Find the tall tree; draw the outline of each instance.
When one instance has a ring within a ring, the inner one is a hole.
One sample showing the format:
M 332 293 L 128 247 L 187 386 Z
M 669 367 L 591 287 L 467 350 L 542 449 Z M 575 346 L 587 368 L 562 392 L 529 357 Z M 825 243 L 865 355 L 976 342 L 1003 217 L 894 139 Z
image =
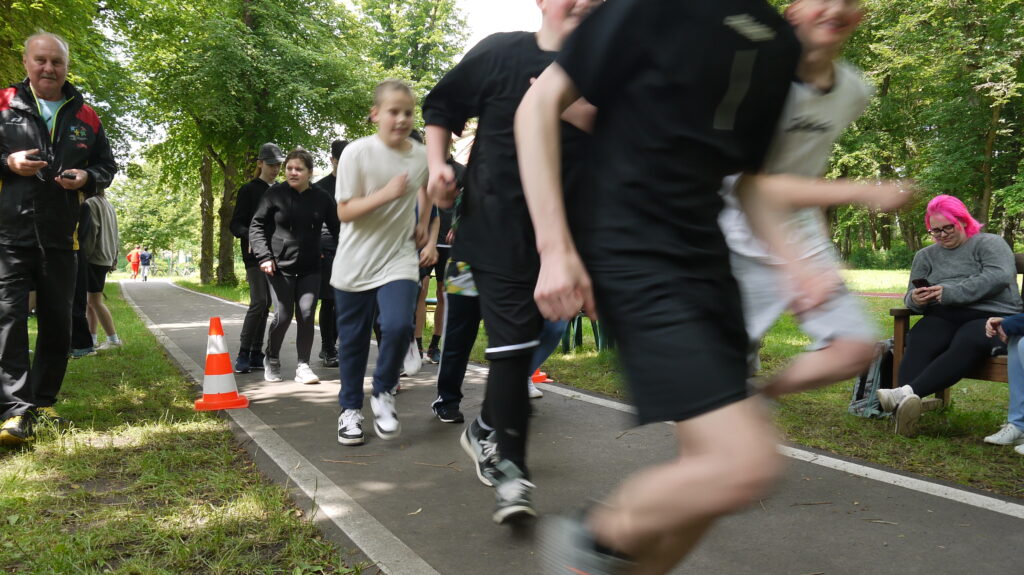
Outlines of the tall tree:
M 466 21 L 454 0 L 358 0 L 357 4 L 360 9 L 371 36 L 371 53 L 387 71 L 405 71 L 413 82 L 426 87 L 432 87 L 452 65 L 455 57 L 461 52 L 467 36 Z
M 115 30 L 123 40 L 122 51 L 131 58 L 130 69 L 139 88 L 139 119 L 180 140 L 172 149 L 187 152 L 189 163 L 166 162 L 169 169 L 185 166 L 195 174 L 209 159 L 210 173 L 201 172 L 205 194 L 216 188 L 216 208 L 212 201 L 204 202 L 203 271 L 213 253 L 206 236 L 217 232 L 218 262 L 214 279 L 220 282 L 236 282 L 233 267 L 234 240 L 228 227 L 236 189 L 254 164 L 254 153 L 262 142 L 275 141 L 286 149 L 299 145 L 312 149 L 324 149 L 340 126 L 352 126 L 357 134 L 369 105 L 372 81 L 378 70 L 366 56 L 365 39 L 348 31 L 358 29 L 354 17 L 333 0 L 310 0 L 299 9 L 284 0 L 218 0 L 189 4 L 158 0 L 111 0 L 111 9 L 117 14 Z M 219 216 L 216 230 L 207 230 L 211 224 L 205 210 L 215 210 Z

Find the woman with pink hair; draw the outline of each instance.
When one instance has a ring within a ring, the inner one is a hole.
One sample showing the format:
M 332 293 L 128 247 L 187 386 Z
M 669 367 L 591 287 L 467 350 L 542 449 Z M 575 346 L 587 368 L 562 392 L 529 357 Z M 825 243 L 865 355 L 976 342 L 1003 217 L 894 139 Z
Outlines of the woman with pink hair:
M 993 348 L 1002 346 L 997 338 L 986 335 L 985 324 L 989 317 L 1001 317 L 1019 313 L 1023 307 L 1016 282 L 1015 254 L 1000 236 L 980 232 L 981 225 L 970 214 L 961 200 L 950 195 L 939 195 L 929 202 L 925 216 L 926 226 L 935 243 L 915 253 L 905 300 L 907 307 L 925 316 L 909 331 L 905 354 L 899 368 L 899 379 L 904 385 L 895 389 L 880 389 L 878 395 L 883 411 L 895 412 L 896 432 L 906 436 L 916 436 L 921 409 L 921 397 L 939 392 L 957 383 L 977 361 L 992 354 Z

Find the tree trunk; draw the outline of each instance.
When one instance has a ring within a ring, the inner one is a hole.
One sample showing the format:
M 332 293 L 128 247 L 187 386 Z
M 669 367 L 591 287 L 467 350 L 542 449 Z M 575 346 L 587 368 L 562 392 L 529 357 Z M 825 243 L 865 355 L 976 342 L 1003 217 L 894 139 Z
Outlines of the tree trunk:
M 992 174 L 992 167 L 995 141 L 998 134 L 1002 108 L 1002 103 L 992 107 L 992 113 L 985 143 L 984 158 L 981 168 L 983 179 L 983 188 L 977 216 L 982 223 L 988 223 L 990 218 L 990 213 L 993 189 Z
M 230 223 L 234 208 L 236 191 L 238 186 L 240 161 L 230 156 L 224 166 L 223 191 L 221 196 L 218 214 L 220 223 L 219 230 L 218 263 L 216 272 L 217 284 L 237 285 L 237 278 L 234 271 L 234 251 L 235 239 L 230 229 Z
M 214 220 L 212 170 L 212 158 L 204 153 L 200 169 L 201 189 L 201 242 L 200 265 L 200 281 L 204 284 L 210 283 L 213 278 L 213 264 L 214 260 L 213 239 Z

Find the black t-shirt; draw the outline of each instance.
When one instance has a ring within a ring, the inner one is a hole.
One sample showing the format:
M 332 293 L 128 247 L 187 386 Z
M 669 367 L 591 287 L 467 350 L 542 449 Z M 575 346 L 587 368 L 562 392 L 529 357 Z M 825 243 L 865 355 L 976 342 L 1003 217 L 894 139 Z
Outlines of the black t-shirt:
M 759 169 L 783 105 L 799 54 L 799 46 L 788 24 L 763 0 L 717 0 L 713 2 L 617 0 L 605 3 L 585 19 L 567 41 L 557 59 L 583 96 L 598 107 L 588 164 L 592 183 L 582 197 L 567 192 L 568 211 L 578 246 L 591 266 L 612 260 L 617 265 L 630 261 L 671 262 L 687 276 L 720 276 L 728 272 L 728 251 L 716 220 L 722 205 L 718 192 L 724 175 Z
M 497 33 L 486 38 L 466 54 L 462 61 L 446 74 L 423 101 L 423 115 L 426 124 L 442 126 L 460 135 L 468 119 L 480 118 L 468 165 L 457 241 L 453 249 L 453 258 L 481 269 L 519 274 L 536 273 L 539 265 L 535 238 L 520 180 L 514 137 L 514 115 L 533 78 L 537 78 L 553 60 L 556 53 L 540 50 L 534 33 L 525 32 Z M 570 125 L 562 123 L 563 177 L 567 190 L 575 186 L 581 164 L 581 154 L 586 135 Z

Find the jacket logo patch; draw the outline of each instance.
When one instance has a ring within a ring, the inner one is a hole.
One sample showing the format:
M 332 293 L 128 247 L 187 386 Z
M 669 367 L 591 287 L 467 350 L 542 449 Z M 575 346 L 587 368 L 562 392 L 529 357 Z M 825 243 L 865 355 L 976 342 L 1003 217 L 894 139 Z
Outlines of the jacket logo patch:
M 71 141 L 80 142 L 85 142 L 88 138 L 88 132 L 84 127 L 80 126 L 71 126 L 70 129 L 70 134 L 69 134 Z
M 16 125 L 24 123 L 24 118 L 20 116 L 12 116 L 7 118 L 4 123 L 11 125 Z

